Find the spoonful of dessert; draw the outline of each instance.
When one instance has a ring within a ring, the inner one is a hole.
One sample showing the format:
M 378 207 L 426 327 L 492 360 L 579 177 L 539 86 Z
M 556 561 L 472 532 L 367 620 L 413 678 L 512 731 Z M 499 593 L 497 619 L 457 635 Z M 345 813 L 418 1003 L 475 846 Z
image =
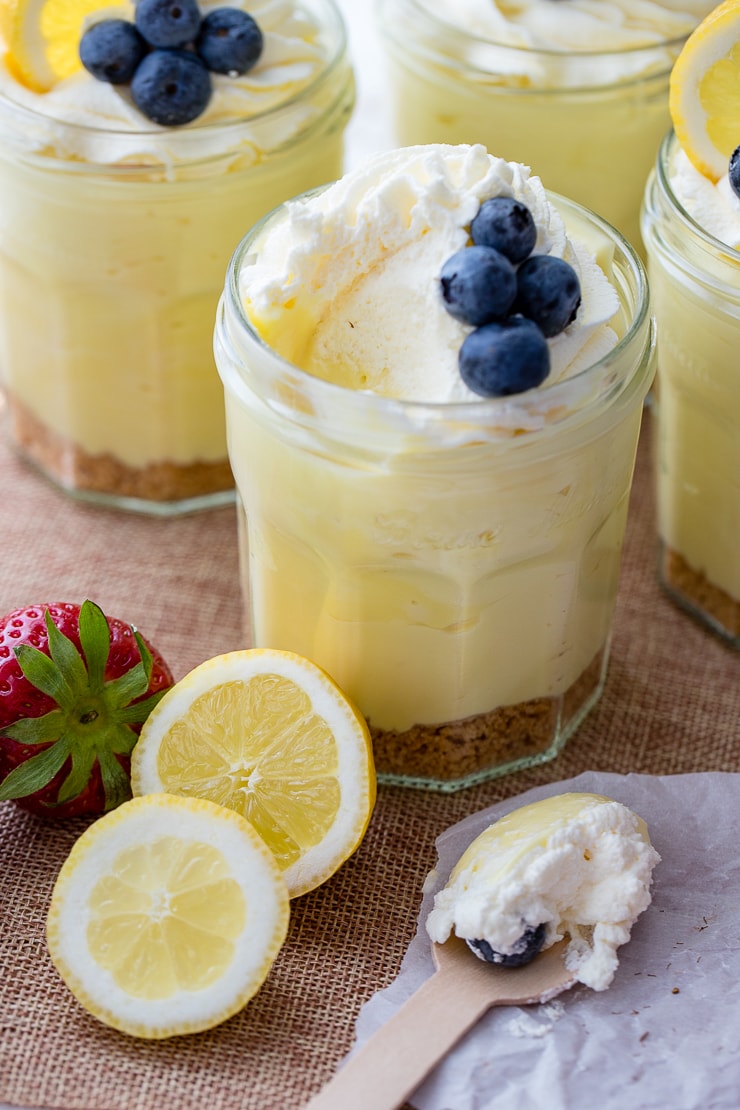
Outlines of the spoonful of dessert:
M 572 793 L 553 796 L 515 810 L 484 830 L 461 855 L 426 920 L 436 970 L 388 1021 L 367 1040 L 307 1106 L 308 1110 L 397 1110 L 458 1041 L 492 1006 L 544 1003 L 579 982 L 599 991 L 607 988 L 618 967 L 617 948 L 628 940 L 634 920 L 649 905 L 652 870 L 660 858 L 650 843 L 645 822 L 621 804 L 599 795 Z

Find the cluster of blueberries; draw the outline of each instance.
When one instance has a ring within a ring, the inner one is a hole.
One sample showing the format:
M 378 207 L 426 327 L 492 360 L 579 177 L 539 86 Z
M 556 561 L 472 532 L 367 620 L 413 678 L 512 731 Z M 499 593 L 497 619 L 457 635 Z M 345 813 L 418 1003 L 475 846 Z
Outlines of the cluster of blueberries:
M 537 237 L 536 225 L 528 206 L 511 197 L 500 196 L 484 201 L 471 224 L 470 233 L 473 243 L 456 252 L 443 266 L 440 277 L 443 302 L 451 315 L 476 329 L 466 336 L 459 353 L 460 373 L 468 388 L 485 397 L 504 396 L 519 393 L 540 385 L 551 371 L 547 339 L 560 333 L 575 317 L 581 301 L 580 284 L 575 270 L 561 258 L 533 253 Z
M 88 28 L 81 38 L 79 52 L 82 64 L 96 79 L 116 85 L 130 84 L 131 96 L 138 109 L 155 123 L 165 126 L 177 126 L 191 122 L 204 111 L 211 97 L 211 72 L 235 76 L 245 73 L 255 65 L 263 49 L 262 32 L 253 17 L 238 8 L 218 8 L 202 17 L 196 0 L 137 0 L 134 23 L 121 19 L 104 19 Z
M 737 146 L 731 155 L 729 163 L 729 180 L 731 187 L 736 195 L 740 198 L 740 146 Z

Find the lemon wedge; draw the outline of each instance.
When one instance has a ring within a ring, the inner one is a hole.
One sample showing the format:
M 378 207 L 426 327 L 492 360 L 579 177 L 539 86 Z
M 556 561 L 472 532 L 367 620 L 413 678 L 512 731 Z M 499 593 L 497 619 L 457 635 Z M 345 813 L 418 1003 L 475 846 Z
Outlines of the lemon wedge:
M 132 787 L 135 795 L 162 792 L 205 798 L 241 813 L 258 831 L 278 861 L 292 898 L 308 892 L 329 878 L 359 846 L 372 814 L 376 791 L 371 742 L 365 719 L 324 671 L 302 656 L 277 650 L 253 649 L 220 655 L 200 665 L 168 691 L 144 724 L 132 756 Z
M 37 92 L 44 92 L 82 68 L 79 56 L 79 41 L 90 17 L 99 14 L 101 18 L 132 18 L 133 4 L 112 4 L 109 0 L 13 0 L 0 0 L 0 33 L 7 51 L 6 60 L 10 71 L 23 85 Z
M 671 116 L 678 141 L 690 160 L 703 175 L 715 182 L 727 172 L 730 155 L 740 143 L 740 0 L 725 0 L 701 22 L 687 40 L 671 74 L 669 101 Z
M 284 940 L 289 916 L 288 893 L 276 862 L 254 829 L 239 815 L 207 801 L 162 795 L 150 795 L 129 801 L 91 825 L 76 842 L 57 879 L 48 916 L 47 937 L 51 958 L 67 985 L 84 1008 L 107 1025 L 137 1037 L 154 1039 L 201 1031 L 222 1022 L 242 1008 L 263 983 Z

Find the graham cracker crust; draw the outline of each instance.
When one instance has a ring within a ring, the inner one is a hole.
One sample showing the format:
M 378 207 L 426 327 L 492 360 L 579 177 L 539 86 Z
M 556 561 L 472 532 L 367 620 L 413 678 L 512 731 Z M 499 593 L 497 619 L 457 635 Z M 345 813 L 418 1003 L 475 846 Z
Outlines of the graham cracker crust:
M 736 641 L 740 636 L 740 599 L 735 598 L 709 580 L 704 573 L 693 568 L 678 552 L 667 545 L 663 545 L 661 564 L 661 576 L 668 590 L 676 596 L 677 600 L 697 615 L 708 619 L 714 629 Z
M 538 762 L 555 755 L 561 744 L 577 726 L 600 692 L 604 676 L 606 647 L 595 658 L 561 697 L 543 697 L 512 705 L 500 706 L 487 713 L 436 725 L 418 724 L 402 732 L 378 729 L 369 721 L 377 773 L 393 778 L 426 780 L 427 784 L 453 784 L 476 774 L 484 778 L 486 772 L 502 773 L 513 764 L 524 765 L 529 761 Z
M 19 450 L 44 473 L 63 488 L 74 492 L 160 503 L 188 501 L 232 489 L 234 484 L 233 477 L 227 458 L 213 462 L 198 461 L 186 464 L 163 460 L 139 468 L 130 466 L 108 453 L 92 455 L 70 440 L 51 429 L 12 396 L 7 396 L 11 435 Z

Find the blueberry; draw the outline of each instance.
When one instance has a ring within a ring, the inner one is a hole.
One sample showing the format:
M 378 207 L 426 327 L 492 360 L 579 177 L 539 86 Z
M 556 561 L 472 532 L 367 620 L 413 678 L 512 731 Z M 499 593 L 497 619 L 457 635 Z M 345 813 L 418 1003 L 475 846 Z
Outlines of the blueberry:
M 729 166 L 729 182 L 735 194 L 740 198 L 740 146 L 737 146 L 730 157 Z
M 131 83 L 131 92 L 134 102 L 141 112 L 156 123 L 166 126 L 176 126 L 188 123 L 201 114 L 207 105 L 211 94 L 211 83 L 210 74 L 200 59 L 193 52 L 170 50 L 154 50 L 143 59 L 136 71 Z
M 520 316 L 513 316 L 500 323 L 492 323 L 476 329 L 466 337 L 459 351 L 459 367 L 462 378 L 471 390 L 485 397 L 505 396 L 522 392 L 540 385 L 548 375 L 550 366 L 549 351 L 546 340 L 536 325 Z
M 507 967 L 518 967 L 529 963 L 541 950 L 544 943 L 547 926 L 543 923 L 535 927 L 527 927 L 521 937 L 517 942 L 512 953 L 504 954 L 498 952 L 484 939 L 467 940 L 466 942 L 471 949 L 477 955 L 486 961 Z
M 483 202 L 478 213 L 471 223 L 471 236 L 475 244 L 484 245 L 494 248 L 504 255 L 514 264 L 520 263 L 530 255 L 536 244 L 537 230 L 532 214 L 528 207 L 513 197 L 498 196 Z
M 135 24 L 142 35 L 151 46 L 159 48 L 174 48 L 186 46 L 194 41 L 198 33 L 201 22 L 200 12 L 196 0 L 138 0 L 135 9 Z
M 545 255 L 531 255 L 517 270 L 517 293 L 515 310 L 536 323 L 546 337 L 552 337 L 558 334 L 575 319 L 581 300 L 581 293 L 579 279 L 573 268 L 562 259 Z
M 252 68 L 260 57 L 263 47 L 263 35 L 257 23 L 247 12 L 231 8 L 220 8 L 212 11 L 204 18 L 195 43 L 196 52 L 211 71 L 223 74 L 244 74 Z
M 106 19 L 92 25 L 83 35 L 80 42 L 79 53 L 83 66 L 98 80 L 116 85 L 129 83 L 135 70 L 147 51 L 147 46 L 143 38 L 133 24 L 123 19 Z
M 461 321 L 476 326 L 505 317 L 513 304 L 517 288 L 516 272 L 510 261 L 493 248 L 482 246 L 474 246 L 461 249 L 445 262 L 440 277 L 443 301 L 448 312 Z

